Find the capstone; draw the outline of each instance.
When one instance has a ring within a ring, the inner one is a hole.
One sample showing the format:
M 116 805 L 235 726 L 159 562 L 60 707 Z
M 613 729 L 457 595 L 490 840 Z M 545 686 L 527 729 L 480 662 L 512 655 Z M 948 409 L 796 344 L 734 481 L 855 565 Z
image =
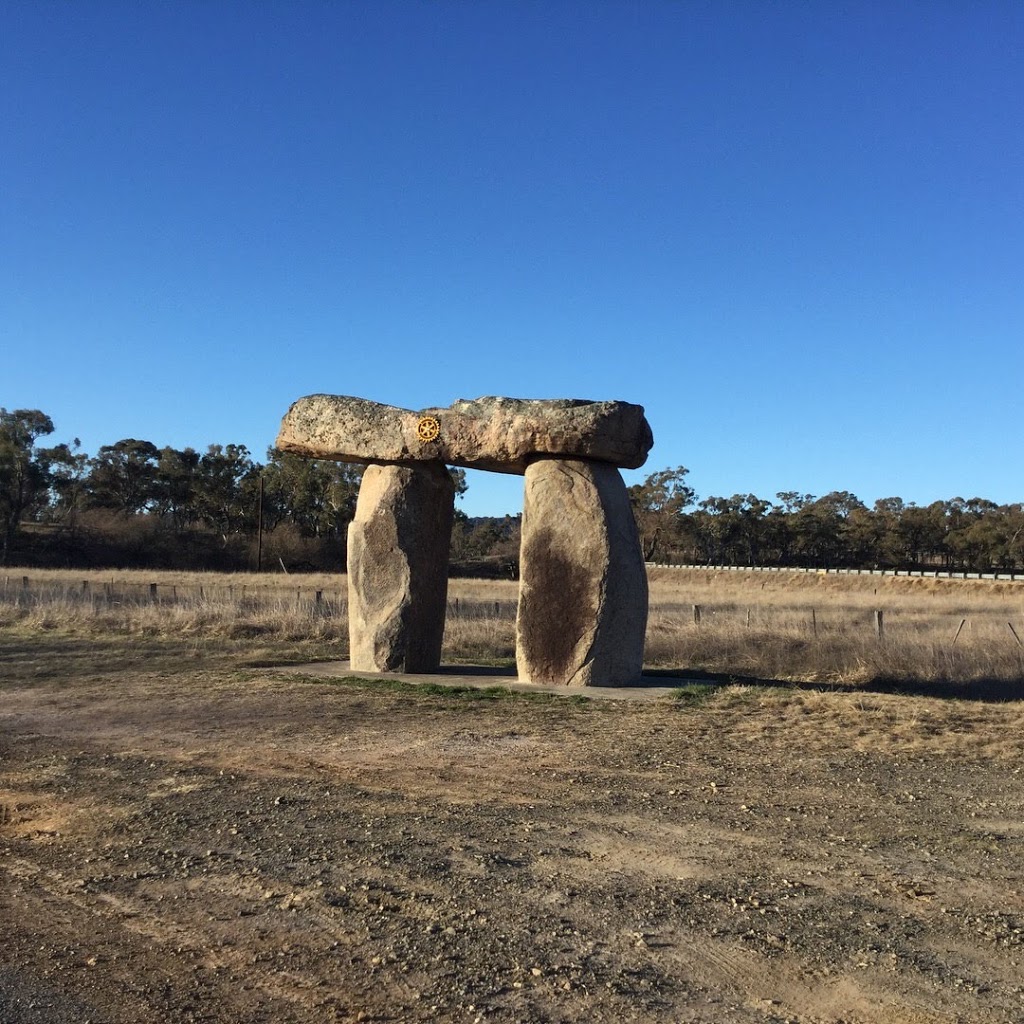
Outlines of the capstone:
M 524 473 L 530 461 L 538 455 L 593 459 L 626 469 L 643 465 L 654 439 L 641 406 L 618 401 L 542 400 L 489 397 L 454 402 L 450 407 L 413 411 L 353 397 L 320 394 L 296 400 L 283 419 L 276 444 L 280 450 L 306 456 L 355 463 L 407 463 L 434 462 L 506 473 Z

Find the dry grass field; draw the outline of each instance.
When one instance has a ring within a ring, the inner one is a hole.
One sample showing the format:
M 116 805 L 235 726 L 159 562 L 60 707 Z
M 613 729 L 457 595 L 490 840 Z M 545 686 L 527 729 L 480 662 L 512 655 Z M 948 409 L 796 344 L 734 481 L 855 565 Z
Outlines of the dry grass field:
M 889 687 L 1003 692 L 1012 697 L 1024 680 L 1024 582 L 1009 582 L 803 574 L 769 574 L 653 569 L 646 663 L 652 669 L 722 680 L 800 682 L 839 686 L 883 685 Z M 40 629 L 75 628 L 86 633 L 274 638 L 334 645 L 333 656 L 343 656 L 347 646 L 345 577 L 331 576 L 127 572 L 105 573 L 38 571 L 29 574 L 29 588 L 22 591 L 22 573 L 4 574 L 0 623 Z M 452 664 L 513 664 L 516 582 L 452 580 L 443 659 Z M 882 637 L 876 633 L 875 611 L 882 611 Z
M 652 607 L 646 656 L 651 665 L 681 667 L 744 678 L 854 686 L 874 684 L 913 689 L 932 686 L 937 691 L 973 693 L 988 691 L 1024 696 L 1024 582 L 1006 582 L 810 574 L 775 574 L 658 570 L 652 578 Z M 882 611 L 882 638 L 876 634 L 874 612 Z M 701 626 L 693 625 L 693 604 L 701 606 Z
M 443 1022 L 734 1022 L 742 1024 L 1008 1024 L 1024 1019 L 1024 712 L 1020 651 L 1006 622 L 1022 633 L 1022 584 L 655 571 L 648 653 L 653 670 L 712 675 L 712 687 L 692 681 L 654 701 L 590 700 L 307 678 L 294 665 L 344 653 L 344 595 L 336 578 L 32 573 L 27 594 L 13 570 L 0 609 L 0 1015 L 4 1024 Z M 453 581 L 446 660 L 502 664 L 511 659 L 515 584 Z M 884 637 L 874 635 L 873 610 L 884 610 Z

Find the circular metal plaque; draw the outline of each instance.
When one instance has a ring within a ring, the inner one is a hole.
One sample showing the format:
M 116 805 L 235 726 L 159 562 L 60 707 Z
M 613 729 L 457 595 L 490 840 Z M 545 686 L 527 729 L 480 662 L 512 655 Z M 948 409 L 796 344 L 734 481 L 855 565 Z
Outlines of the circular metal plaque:
M 437 418 L 430 416 L 425 416 L 420 419 L 417 427 L 417 436 L 421 442 L 428 443 L 438 439 L 440 431 L 440 424 Z

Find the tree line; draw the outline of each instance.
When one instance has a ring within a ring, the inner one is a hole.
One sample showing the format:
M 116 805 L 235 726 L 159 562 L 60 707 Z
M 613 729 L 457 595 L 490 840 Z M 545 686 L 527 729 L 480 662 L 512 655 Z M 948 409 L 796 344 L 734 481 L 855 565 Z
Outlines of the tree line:
M 700 499 L 688 482 L 685 466 L 653 473 L 629 491 L 647 560 L 678 563 L 775 566 L 924 569 L 935 568 L 975 571 L 1021 568 L 1024 563 L 1024 503 L 999 504 L 980 497 L 938 500 L 922 506 L 896 497 L 879 498 L 870 508 L 849 491 L 834 491 L 820 497 L 793 491 L 778 492 L 772 501 L 750 494 Z
M 205 451 L 159 447 L 147 440 L 128 438 L 103 446 L 91 457 L 75 441 L 50 446 L 42 443 L 54 430 L 52 419 L 38 410 L 0 411 L 0 560 L 45 564 L 204 567 L 241 570 L 254 568 L 261 518 L 268 565 L 279 561 L 332 569 L 344 563 L 344 533 L 353 515 L 362 467 L 291 456 L 270 448 L 265 463 L 257 462 L 243 444 L 210 444 Z
M 0 410 L 0 564 L 197 568 L 245 571 L 260 567 L 333 570 L 345 568 L 347 526 L 353 517 L 362 475 L 362 466 L 300 457 L 269 448 L 264 462 L 257 461 L 243 444 L 210 444 L 203 453 L 192 448 L 159 447 L 149 440 L 126 438 L 100 447 L 94 456 L 83 451 L 79 441 L 45 444 L 55 429 L 51 418 L 40 410 Z M 480 537 L 459 512 L 456 534 L 468 558 L 481 557 Z M 464 470 L 451 469 L 457 495 L 467 490 Z
M 258 566 L 332 570 L 344 568 L 346 529 L 354 514 L 363 467 L 296 456 L 269 449 L 262 463 L 241 444 L 210 444 L 203 453 L 126 437 L 88 455 L 77 440 L 49 445 L 53 421 L 41 410 L 0 410 L 0 564 L 198 568 L 249 570 Z M 954 498 L 921 506 L 895 497 L 879 499 L 870 509 L 848 490 L 818 496 L 786 491 L 769 500 L 750 494 L 698 499 L 684 466 L 657 471 L 628 489 L 647 561 L 774 566 L 942 568 L 980 571 L 1024 565 L 1024 503 L 1000 505 L 982 498 Z M 459 509 L 452 537 L 452 559 L 469 571 L 515 574 L 518 555 L 520 516 L 467 518 Z M 458 493 L 466 490 L 464 471 L 452 470 Z

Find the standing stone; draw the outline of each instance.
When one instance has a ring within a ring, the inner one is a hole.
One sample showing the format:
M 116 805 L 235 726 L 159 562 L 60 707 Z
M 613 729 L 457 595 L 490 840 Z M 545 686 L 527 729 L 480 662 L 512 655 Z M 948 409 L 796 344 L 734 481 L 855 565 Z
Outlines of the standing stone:
M 640 681 L 648 605 L 647 578 L 639 538 L 624 482 L 615 466 L 590 461 L 548 458 L 535 461 L 526 469 L 520 567 L 521 584 L 517 625 L 517 663 L 520 680 L 538 683 L 595 686 L 629 685 Z
M 421 463 L 417 465 L 369 465 L 363 475 L 355 515 L 348 532 L 348 568 L 350 665 L 356 671 L 430 672 L 439 668 L 445 617 L 449 551 L 454 505 L 454 484 L 444 463 Z

